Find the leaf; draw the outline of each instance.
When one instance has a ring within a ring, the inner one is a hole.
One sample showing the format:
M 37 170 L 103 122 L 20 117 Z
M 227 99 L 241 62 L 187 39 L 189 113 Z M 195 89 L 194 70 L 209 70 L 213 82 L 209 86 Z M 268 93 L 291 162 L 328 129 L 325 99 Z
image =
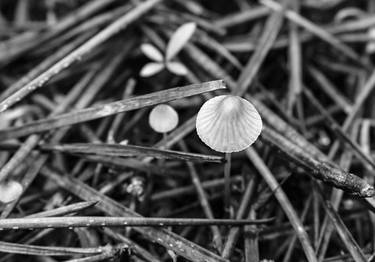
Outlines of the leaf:
M 196 29 L 196 24 L 193 22 L 188 23 L 184 24 L 177 29 L 172 36 L 168 44 L 166 51 L 166 60 L 168 61 L 170 60 L 177 55 L 178 52 L 182 49 L 192 36 L 194 33 Z
M 188 70 L 182 63 L 178 62 L 167 62 L 166 66 L 169 71 L 177 75 L 186 75 L 188 72 Z
M 164 64 L 158 62 L 156 63 L 152 62 L 147 64 L 141 69 L 140 76 L 145 77 L 149 77 L 159 72 L 164 68 Z
M 156 61 L 157 62 L 162 62 L 163 60 L 163 56 L 159 50 L 154 46 L 150 44 L 146 43 L 144 44 L 142 44 L 140 48 L 141 48 L 141 50 L 146 56 L 152 60 Z

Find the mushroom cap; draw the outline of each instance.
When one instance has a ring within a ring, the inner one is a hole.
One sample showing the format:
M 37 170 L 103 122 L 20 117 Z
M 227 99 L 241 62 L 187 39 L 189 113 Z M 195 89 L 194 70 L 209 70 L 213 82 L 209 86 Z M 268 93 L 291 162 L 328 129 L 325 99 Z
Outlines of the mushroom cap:
M 197 134 L 204 143 L 211 148 L 217 151 L 227 153 L 242 151 L 254 143 L 260 134 L 262 129 L 262 121 L 258 112 L 250 102 L 238 96 L 228 95 L 220 95 L 206 101 L 198 112 L 196 123 Z
M 149 122 L 150 126 L 154 129 L 154 131 L 161 133 L 165 133 L 170 131 L 174 129 L 177 125 L 179 120 L 178 115 L 174 108 L 168 105 L 164 104 L 160 104 L 153 108 L 149 116 Z
M 0 202 L 7 204 L 15 200 L 20 196 L 23 191 L 23 187 L 22 186 L 19 182 L 14 181 L 10 180 L 12 181 L 2 182 L 0 184 Z

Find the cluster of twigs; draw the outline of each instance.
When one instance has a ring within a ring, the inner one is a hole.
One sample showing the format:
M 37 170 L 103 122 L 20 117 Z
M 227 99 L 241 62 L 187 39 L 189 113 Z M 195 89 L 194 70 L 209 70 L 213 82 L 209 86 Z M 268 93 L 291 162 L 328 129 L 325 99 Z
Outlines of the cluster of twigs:
M 59 1 L 2 0 L 0 4 L 0 228 L 0 261 L 19 261 L 26 257 L 32 261 L 153 261 L 182 260 L 207 262 L 222 261 L 259 261 L 266 259 L 281 261 L 371 261 L 375 253 L 375 221 L 373 140 L 375 75 L 372 56 L 375 51 L 375 3 L 371 1 L 328 0 L 324 1 L 274 0 L 245 1 L 121 0 Z M 225 158 L 202 144 L 195 132 L 195 116 L 204 100 L 223 93 L 241 96 L 252 102 L 262 117 L 264 124 L 260 139 L 251 147 L 232 156 L 230 186 L 232 192 L 229 213 L 223 207 L 224 188 L 228 186 L 223 178 Z M 180 123 L 176 129 L 162 136 L 151 129 L 147 121 L 150 107 L 167 102 L 179 112 Z M 177 44 L 176 30 L 188 22 L 190 30 L 185 40 Z M 12 201 L 4 201 L 18 189 Z

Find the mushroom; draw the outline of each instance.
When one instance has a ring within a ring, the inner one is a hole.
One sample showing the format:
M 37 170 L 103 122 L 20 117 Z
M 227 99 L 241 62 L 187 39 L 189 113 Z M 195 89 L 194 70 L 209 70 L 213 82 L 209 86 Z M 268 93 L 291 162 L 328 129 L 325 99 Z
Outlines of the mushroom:
M 17 199 L 21 195 L 23 191 L 23 187 L 22 186 L 19 182 L 11 180 L 3 182 L 0 183 L 0 202 L 7 204 Z
M 150 113 L 149 118 L 149 124 L 152 128 L 155 131 L 163 134 L 164 139 L 165 138 L 167 133 L 168 132 L 172 131 L 178 124 L 179 118 L 177 113 L 174 108 L 168 105 L 164 104 L 160 104 L 156 106 L 155 106 Z M 164 161 L 163 159 L 159 161 L 159 165 L 164 169 Z
M 170 131 L 174 129 L 177 125 L 179 120 L 178 115 L 174 108 L 168 105 L 164 104 L 160 104 L 153 108 L 149 116 L 149 123 L 153 130 L 157 132 L 165 134 Z
M 250 102 L 238 96 L 228 95 L 220 95 L 206 101 L 199 110 L 196 121 L 196 127 L 197 133 L 201 140 L 208 146 L 214 150 L 220 152 L 225 153 L 226 160 L 224 169 L 225 185 L 224 201 L 226 210 L 229 211 L 230 203 L 230 181 L 231 153 L 241 151 L 245 149 L 255 142 L 260 134 L 262 129 L 262 121 L 258 112 Z

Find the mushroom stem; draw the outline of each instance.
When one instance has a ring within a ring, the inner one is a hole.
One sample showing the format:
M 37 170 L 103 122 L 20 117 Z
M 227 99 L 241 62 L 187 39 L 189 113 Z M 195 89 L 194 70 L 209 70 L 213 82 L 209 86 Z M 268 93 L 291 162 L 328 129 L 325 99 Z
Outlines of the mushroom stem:
M 224 192 L 224 202 L 225 212 L 226 212 L 230 215 L 231 215 L 230 208 L 231 188 L 230 187 L 230 179 L 231 161 L 231 153 L 225 153 L 225 157 L 224 174 L 225 185 Z

